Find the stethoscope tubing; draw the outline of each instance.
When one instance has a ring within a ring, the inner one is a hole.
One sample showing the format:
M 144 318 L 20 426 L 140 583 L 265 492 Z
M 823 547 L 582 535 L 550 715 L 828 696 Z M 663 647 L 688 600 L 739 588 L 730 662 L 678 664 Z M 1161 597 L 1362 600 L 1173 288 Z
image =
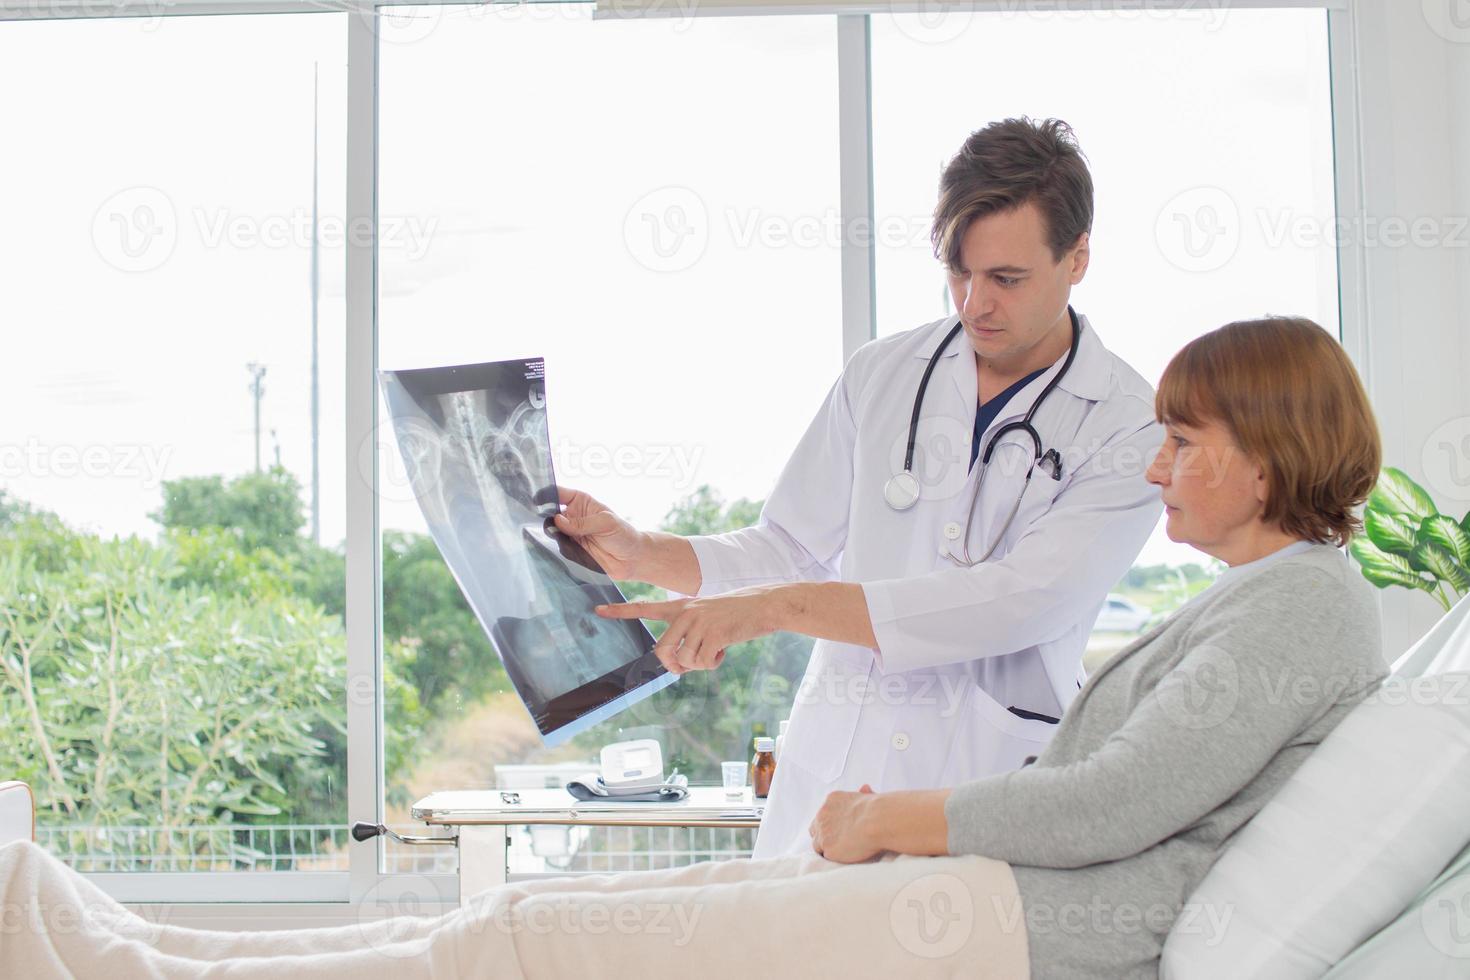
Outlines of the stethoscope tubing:
M 1037 411 L 1073 365 L 1080 344 L 1081 328 L 1079 319 L 1070 304 L 1067 309 L 1072 329 L 1071 343 L 1062 367 L 1037 396 L 1022 419 L 1002 426 L 993 433 L 979 459 L 981 470 L 975 483 L 964 532 L 964 559 L 956 557 L 948 547 L 941 548 L 941 552 L 957 562 L 970 566 L 988 560 L 1012 522 L 1036 466 L 1048 460 L 1052 461 L 1051 474 L 1054 481 L 1062 478 L 1062 458 L 1055 449 L 1045 450 L 1039 433 L 1033 423 Z M 1026 472 L 1022 490 L 995 541 L 978 561 L 970 559 L 968 544 L 970 521 L 994 451 L 1003 437 L 1017 431 L 1024 432 L 1031 440 L 1033 452 L 1032 461 Z M 957 321 L 929 358 L 917 391 L 908 429 L 903 471 L 893 476 L 885 486 L 885 497 L 895 509 L 907 509 L 917 501 L 917 482 L 912 472 L 918 425 L 927 388 L 940 357 L 962 328 L 962 321 Z

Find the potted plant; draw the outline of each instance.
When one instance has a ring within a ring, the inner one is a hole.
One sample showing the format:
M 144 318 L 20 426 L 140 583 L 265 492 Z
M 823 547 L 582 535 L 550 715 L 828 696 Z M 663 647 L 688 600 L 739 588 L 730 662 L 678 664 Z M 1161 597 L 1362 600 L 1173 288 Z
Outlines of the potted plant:
M 1398 586 L 1429 592 L 1447 611 L 1470 589 L 1470 512 L 1459 521 L 1440 512 L 1427 492 L 1398 468 L 1384 468 L 1364 511 L 1364 534 L 1356 537 L 1348 547 L 1367 580 L 1379 588 Z

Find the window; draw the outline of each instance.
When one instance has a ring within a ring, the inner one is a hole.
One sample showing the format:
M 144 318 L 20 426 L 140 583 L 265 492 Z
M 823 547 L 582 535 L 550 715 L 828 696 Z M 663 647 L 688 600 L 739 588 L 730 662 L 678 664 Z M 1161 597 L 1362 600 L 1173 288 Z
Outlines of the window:
M 588 491 L 639 527 L 709 532 L 748 523 L 841 368 L 835 22 L 823 17 L 729 18 L 683 25 L 670 21 L 592 22 L 588 7 L 530 5 L 395 13 L 406 41 L 381 46 L 380 365 L 386 369 L 545 356 L 553 455 L 559 484 Z M 580 774 L 606 741 L 658 735 L 670 765 L 699 782 L 718 783 L 720 761 L 749 757 L 752 730 L 775 734 L 804 669 L 810 640 L 782 634 L 734 651 L 720 671 L 690 676 L 558 749 L 546 750 L 431 544 L 389 435 L 383 440 L 380 507 L 383 536 L 385 669 L 415 687 L 413 713 L 394 703 L 388 679 L 386 793 L 390 821 L 407 822 L 409 804 L 435 789 L 566 781 L 568 766 Z M 391 227 L 422 230 L 419 239 L 394 240 Z M 444 627 L 433 636 L 399 610 Z
M 42 841 L 126 900 L 339 900 L 349 892 L 346 805 L 347 715 L 360 727 L 367 710 L 343 692 L 373 678 L 365 641 L 346 646 L 382 613 L 382 732 L 353 729 L 355 778 L 382 734 L 385 820 L 407 827 L 413 801 L 445 786 L 559 785 L 611 739 L 659 736 L 670 764 L 703 783 L 785 717 L 811 643 L 779 634 L 675 685 L 559 749 L 546 751 L 429 538 L 385 431 L 376 475 L 345 435 L 372 413 L 343 366 L 370 342 L 383 369 L 545 356 L 556 474 L 642 527 L 694 533 L 748 524 L 843 364 L 840 262 L 865 260 L 841 234 L 837 89 L 862 78 L 832 15 L 592 21 L 589 3 L 384 8 L 365 54 L 366 14 L 181 16 L 0 23 L 0 85 L 28 96 L 0 103 L 0 125 L 18 149 L 0 162 L 0 264 L 8 273 L 0 311 L 11 356 L 0 362 L 0 701 L 13 735 L 0 749 L 0 778 L 23 777 L 40 791 Z M 1183 342 L 1230 319 L 1283 311 L 1338 325 L 1326 17 L 1320 9 L 882 14 L 869 19 L 877 333 L 908 329 L 948 313 L 944 279 L 927 242 L 939 170 L 969 131 L 1005 114 L 1058 115 L 1075 126 L 1098 185 L 1092 268 L 1074 298 L 1108 345 L 1152 380 Z M 1092 665 L 1213 579 L 1214 569 L 1157 533 L 1106 604 L 1088 658 Z M 738 853 L 742 840 L 547 836 L 517 842 L 522 870 L 625 866 Z M 449 849 L 394 850 L 367 876 L 356 849 L 351 886 L 402 870 L 452 870 Z M 383 561 L 381 605 L 344 601 L 350 500 L 353 583 L 375 548 Z M 368 188 L 369 152 L 347 157 L 348 93 L 379 111 L 352 139 L 380 154 Z M 377 194 L 378 237 L 364 244 L 347 205 Z M 377 282 L 344 260 L 377 247 Z M 382 534 L 357 533 L 373 491 Z M 376 776 L 354 779 L 354 806 L 377 792 Z M 346 309 L 376 288 L 376 319 Z
M 9 140 L 0 183 L 0 266 L 7 271 L 0 309 L 8 349 L 0 367 L 0 706 L 6 722 L 0 773 L 31 782 L 38 793 L 40 842 L 82 871 L 105 872 L 345 871 L 345 655 L 342 618 L 343 447 L 343 225 L 345 14 L 0 23 L 0 88 L 25 95 L 0 102 L 0 126 Z M 315 100 L 320 242 L 316 408 L 313 402 L 311 237 Z M 314 457 L 321 463 L 316 527 L 310 506 Z M 247 883 L 229 891 L 238 900 L 259 892 Z M 166 884 L 158 898 L 184 895 Z

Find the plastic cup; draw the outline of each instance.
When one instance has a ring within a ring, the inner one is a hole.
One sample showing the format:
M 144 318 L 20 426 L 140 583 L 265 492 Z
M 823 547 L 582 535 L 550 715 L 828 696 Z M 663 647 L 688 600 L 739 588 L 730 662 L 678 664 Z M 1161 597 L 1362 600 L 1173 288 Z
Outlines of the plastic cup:
M 742 798 L 745 790 L 747 775 L 748 763 L 744 761 L 727 761 L 721 763 L 723 788 L 728 801 Z

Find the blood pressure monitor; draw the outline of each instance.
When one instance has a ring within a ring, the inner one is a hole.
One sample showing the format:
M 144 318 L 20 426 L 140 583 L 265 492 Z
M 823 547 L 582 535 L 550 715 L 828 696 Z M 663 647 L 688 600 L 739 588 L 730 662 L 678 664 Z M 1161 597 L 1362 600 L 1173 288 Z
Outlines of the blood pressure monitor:
M 639 739 L 610 744 L 602 748 L 600 757 L 601 781 L 610 790 L 623 790 L 642 787 L 656 787 L 664 782 L 662 753 L 659 742 L 654 739 Z

